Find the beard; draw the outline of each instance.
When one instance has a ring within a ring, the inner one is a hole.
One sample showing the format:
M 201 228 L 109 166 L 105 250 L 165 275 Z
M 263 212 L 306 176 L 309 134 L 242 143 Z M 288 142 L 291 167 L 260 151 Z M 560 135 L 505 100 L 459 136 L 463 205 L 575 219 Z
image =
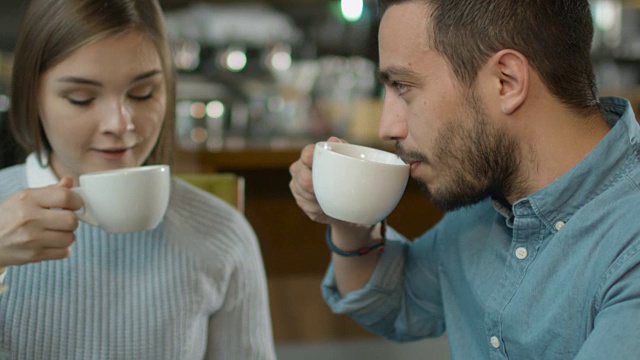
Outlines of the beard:
M 471 90 L 470 100 L 463 115 L 473 120 L 470 126 L 459 119 L 451 119 L 439 133 L 435 141 L 432 154 L 428 157 L 419 152 L 403 149 L 400 143 L 396 143 L 396 151 L 399 156 L 422 162 L 431 166 L 438 175 L 439 181 L 431 186 L 416 178 L 420 186 L 435 206 L 445 211 L 450 211 L 478 203 L 488 197 L 504 200 L 525 182 L 518 175 L 519 161 L 519 147 L 516 141 L 503 130 L 492 125 L 488 115 Z

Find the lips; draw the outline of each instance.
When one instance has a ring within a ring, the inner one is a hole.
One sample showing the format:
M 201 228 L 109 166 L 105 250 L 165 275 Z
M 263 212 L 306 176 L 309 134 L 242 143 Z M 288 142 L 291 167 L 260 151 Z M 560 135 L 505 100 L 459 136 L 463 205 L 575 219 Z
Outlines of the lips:
M 413 164 L 418 163 L 421 161 L 411 159 L 401 158 L 401 159 L 404 163 L 412 166 Z
M 418 168 L 422 163 L 421 161 L 410 159 L 403 158 L 402 161 L 406 164 L 410 166 L 410 172 L 411 176 L 415 176 L 418 174 L 416 173 Z
M 99 149 L 98 151 L 114 153 L 118 152 L 122 152 L 127 151 L 126 147 L 125 149 Z
M 108 153 L 120 153 L 125 152 L 133 148 L 135 146 L 129 146 L 127 147 L 116 147 L 98 148 L 94 148 L 95 151 L 103 152 Z
M 108 150 L 95 150 L 99 153 L 101 153 L 105 155 L 121 155 L 127 152 L 127 149 L 112 149 Z
M 100 156 L 106 159 L 112 160 L 116 160 L 121 159 L 129 153 L 135 146 L 130 146 L 128 147 L 116 147 L 94 148 L 93 151 Z

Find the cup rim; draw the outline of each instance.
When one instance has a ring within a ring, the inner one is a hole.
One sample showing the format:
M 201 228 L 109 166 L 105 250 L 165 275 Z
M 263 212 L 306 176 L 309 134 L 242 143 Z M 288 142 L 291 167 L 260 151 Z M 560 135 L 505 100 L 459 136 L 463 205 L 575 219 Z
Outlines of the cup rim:
M 82 174 L 78 178 L 97 176 L 108 176 L 117 174 L 118 175 L 127 175 L 127 174 L 159 170 L 164 171 L 168 171 L 171 167 L 167 164 L 158 164 L 154 165 L 145 165 L 134 167 L 129 167 L 99 171 Z
M 404 163 L 404 161 L 400 157 L 393 153 L 388 151 L 372 147 L 360 145 L 349 143 L 333 142 L 325 141 L 316 142 L 315 147 L 320 149 L 329 151 L 339 157 L 347 159 L 351 159 L 355 161 L 372 163 L 391 166 L 398 167 L 409 167 L 409 164 Z M 393 163 L 383 162 L 372 160 L 366 160 L 346 155 L 323 147 L 323 144 L 338 144 L 338 146 L 349 146 L 358 148 L 362 148 L 379 152 L 394 156 L 402 163 Z

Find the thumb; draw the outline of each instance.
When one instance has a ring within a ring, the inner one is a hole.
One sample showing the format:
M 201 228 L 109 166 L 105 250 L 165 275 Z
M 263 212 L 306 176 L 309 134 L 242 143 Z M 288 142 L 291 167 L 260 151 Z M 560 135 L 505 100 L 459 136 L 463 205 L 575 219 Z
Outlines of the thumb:
M 326 141 L 331 142 L 349 143 L 346 140 L 333 136 L 332 136 Z
M 72 177 L 68 176 L 63 176 L 58 183 L 53 186 L 60 187 L 72 188 L 74 184 L 74 181 Z

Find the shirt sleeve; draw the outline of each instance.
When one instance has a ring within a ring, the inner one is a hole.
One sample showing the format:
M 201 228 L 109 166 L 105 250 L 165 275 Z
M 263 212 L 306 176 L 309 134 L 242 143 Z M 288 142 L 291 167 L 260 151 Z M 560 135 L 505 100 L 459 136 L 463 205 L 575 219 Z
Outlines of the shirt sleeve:
M 609 270 L 607 279 L 598 292 L 591 314 L 593 314 L 593 329 L 588 335 L 575 360 L 591 360 L 611 358 L 628 359 L 637 358 L 640 353 L 640 323 L 637 318 L 640 313 L 640 252 L 636 252 L 632 257 L 621 256 L 625 259 L 624 264 L 613 264 Z
M 429 260 L 437 258 L 434 252 L 429 252 L 435 245 L 435 230 L 430 231 L 412 243 L 391 228 L 388 228 L 386 245 L 378 264 L 367 284 L 361 289 L 353 291 L 342 297 L 337 289 L 333 265 L 330 264 L 322 284 L 322 290 L 325 300 L 334 313 L 348 314 L 364 327 L 389 339 L 397 341 L 411 341 L 427 337 L 440 336 L 444 331 L 444 318 L 437 272 L 437 262 Z

